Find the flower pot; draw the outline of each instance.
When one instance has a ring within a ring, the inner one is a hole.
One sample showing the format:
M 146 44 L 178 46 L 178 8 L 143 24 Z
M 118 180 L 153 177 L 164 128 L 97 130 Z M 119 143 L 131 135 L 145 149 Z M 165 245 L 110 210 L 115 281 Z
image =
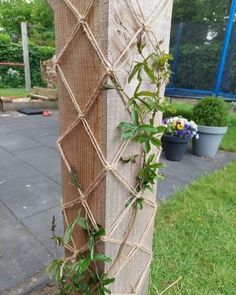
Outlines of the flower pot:
M 214 157 L 216 154 L 219 148 L 222 139 L 224 134 L 228 131 L 228 127 L 218 127 L 202 126 L 198 126 L 198 138 L 194 138 L 193 141 L 193 153 L 198 156 L 210 157 Z
M 181 161 L 183 158 L 186 152 L 188 143 L 190 139 L 187 139 L 174 136 L 167 135 L 163 135 L 163 138 L 165 150 L 165 155 L 168 160 L 173 161 Z

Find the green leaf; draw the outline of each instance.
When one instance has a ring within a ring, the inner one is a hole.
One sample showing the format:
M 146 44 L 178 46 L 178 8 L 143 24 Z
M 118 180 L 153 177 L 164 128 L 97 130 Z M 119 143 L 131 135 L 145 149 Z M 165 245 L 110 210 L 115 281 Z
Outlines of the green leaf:
M 160 163 L 153 163 L 155 164 L 151 164 L 149 167 L 151 168 L 158 169 L 163 167 L 164 166 Z
M 154 192 L 154 190 L 152 186 L 148 185 L 146 185 L 145 188 L 151 192 Z
M 66 229 L 64 236 L 64 243 L 67 244 L 70 242 L 73 232 L 74 228 L 76 224 L 75 221 L 71 223 L 70 223 Z
M 135 137 L 135 142 L 138 142 L 143 143 L 145 142 L 150 138 L 145 135 L 138 135 L 136 136 Z
M 91 261 L 90 257 L 86 257 L 86 258 L 81 259 L 80 264 L 80 270 L 82 273 L 86 271 L 88 269 L 91 262 Z
M 104 292 L 107 294 L 111 294 L 111 291 L 109 289 L 105 288 L 104 287 Z
M 155 154 L 151 154 L 148 159 L 147 161 L 147 165 L 150 165 L 153 160 L 154 160 L 155 156 Z
M 121 158 L 120 160 L 125 164 L 126 163 L 130 163 L 128 162 L 135 163 L 136 163 L 136 158 L 137 158 L 140 156 L 136 154 L 137 155 L 133 155 L 131 156 L 126 158 L 122 157 Z
M 143 125 L 142 125 L 138 127 L 138 131 L 143 131 L 151 133 L 157 133 L 157 128 L 151 125 L 145 124 Z
M 152 92 L 148 91 L 142 91 L 137 93 L 136 92 L 136 96 L 139 96 L 152 97 L 156 95 Z
M 142 84 L 142 80 L 141 75 L 139 72 L 138 77 L 139 83 L 138 83 L 134 92 L 134 97 L 137 97 L 137 95 L 136 95 L 138 92 Z
M 88 225 L 86 219 L 81 217 L 78 215 L 75 221 L 75 223 L 81 227 L 82 229 L 87 230 L 88 229 Z
M 54 280 L 58 282 L 61 280 L 61 267 L 63 263 L 63 261 L 61 260 L 53 260 L 48 266 L 46 271 L 47 271 L 48 274 L 50 279 Z
M 131 111 L 131 115 L 132 121 L 137 127 L 139 124 L 139 115 L 136 109 L 134 107 Z
M 57 236 L 56 236 L 52 238 L 54 241 L 56 245 L 60 246 L 64 246 L 65 243 L 63 237 Z
M 115 278 L 106 278 L 108 279 L 104 279 L 102 282 L 103 285 L 108 285 L 112 284 L 115 280 Z
M 152 104 L 151 104 L 147 102 L 143 99 L 142 99 L 139 97 L 136 98 L 150 111 L 152 110 Z
M 80 184 L 77 176 L 76 173 L 75 169 L 72 169 L 71 176 L 71 183 L 76 187 L 81 189 L 81 185 Z
M 105 230 L 101 225 L 97 225 L 99 229 L 97 229 L 99 230 L 95 232 L 94 237 L 99 238 L 105 235 Z
M 152 83 L 155 83 L 156 81 L 156 76 L 154 74 L 152 69 L 150 69 L 148 65 L 146 64 L 148 63 L 144 63 L 144 70 L 150 79 Z
M 129 74 L 128 83 L 130 83 L 134 77 L 135 76 L 142 66 L 142 64 L 141 63 L 137 63 L 134 67 L 130 75 Z
M 144 145 L 144 149 L 146 153 L 149 153 L 151 149 L 151 146 L 149 141 L 146 141 Z
M 116 89 L 116 87 L 114 85 L 110 84 L 105 84 L 100 88 L 103 90 L 109 90 Z
M 113 261 L 108 257 L 102 254 L 97 254 L 95 255 L 94 256 L 94 261 L 100 261 L 109 263 Z
M 94 260 L 94 243 L 95 245 L 94 241 L 94 237 L 93 236 L 89 236 L 89 240 L 88 244 L 90 252 L 90 257 L 93 262 Z
M 138 42 L 137 45 L 139 54 L 142 54 L 142 52 L 146 45 L 146 43 L 142 42 Z
M 159 133 L 163 133 L 164 132 L 166 128 L 163 126 L 157 126 L 159 127 L 155 127 L 157 128 L 157 132 Z
M 138 198 L 136 201 L 136 205 L 138 209 L 142 210 L 143 208 L 143 203 L 144 199 L 142 198 Z
M 130 130 L 135 126 L 131 123 L 125 122 L 121 122 L 118 127 L 119 128 L 124 129 L 128 129 Z
M 132 131 L 127 131 L 122 134 L 122 139 L 126 140 L 130 139 L 134 137 L 134 132 L 135 134 L 136 130 L 130 130 Z
M 156 147 L 160 147 L 162 144 L 160 139 L 153 137 L 151 139 L 152 144 L 156 146 Z

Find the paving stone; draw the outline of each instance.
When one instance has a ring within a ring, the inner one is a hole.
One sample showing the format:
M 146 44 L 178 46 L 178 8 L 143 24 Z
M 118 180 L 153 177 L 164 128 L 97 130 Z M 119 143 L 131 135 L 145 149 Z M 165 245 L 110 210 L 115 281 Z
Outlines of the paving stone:
M 159 202 L 170 197 L 176 192 L 186 185 L 189 182 L 186 180 L 180 180 L 174 177 L 165 176 L 167 177 L 163 180 L 159 181 L 157 188 L 157 201 Z
M 23 163 L 23 161 L 19 159 L 12 154 L 8 152 L 1 148 L 0 149 L 0 169 L 19 165 Z
M 19 151 L 36 147 L 41 145 L 41 143 L 37 142 L 22 135 L 17 133 L 9 133 L 8 135 L 3 138 L 4 137 L 0 137 L 0 146 L 7 150 L 12 152 L 15 151 Z
M 52 181 L 48 179 L 47 181 L 33 183 L 33 184 L 27 187 L 12 186 L 12 189 L 9 189 L 6 195 L 4 195 L 4 203 L 13 213 L 17 218 L 22 219 L 28 216 L 31 216 L 38 213 L 53 207 L 59 206 L 61 197 L 61 190 L 59 185 Z
M 178 190 L 182 188 L 187 184 L 191 183 L 201 176 L 209 173 L 224 166 L 234 159 L 236 159 L 236 154 L 232 153 L 220 151 L 217 154 L 215 158 L 197 157 L 191 153 L 191 149 L 190 147 L 184 158 L 181 162 L 168 161 L 165 157 L 164 152 L 161 156 L 160 161 L 167 166 L 159 171 L 165 175 L 165 180 L 159 182 L 158 186 L 157 195 L 157 200 L 159 201 L 169 197 L 175 193 L 177 189 Z
M 59 184 L 61 184 L 61 180 L 62 182 L 61 177 L 61 173 L 59 173 L 55 175 L 50 177 L 52 179 Z
M 0 135 L 4 135 L 8 133 L 11 133 L 12 131 L 11 127 L 10 129 L 9 126 L 4 125 L 0 125 Z
M 25 151 L 16 152 L 16 156 L 18 157 L 35 168 L 43 173 L 48 176 L 52 176 L 57 174 L 60 172 L 61 166 L 60 161 L 59 152 L 51 148 L 44 146 L 40 146 L 42 147 L 36 147 L 36 148 Z
M 5 168 L 5 166 L 2 170 L 0 166 L 0 199 L 4 199 L 3 200 L 7 199 L 8 191 L 13 189 L 17 190 L 18 189 L 23 189 L 27 186 L 29 186 L 35 183 L 45 181 L 49 179 L 44 175 L 35 169 L 24 163 L 23 164 L 19 164 L 15 166 L 12 163 L 11 167 Z M 1 150 L 0 153 L 1 155 Z
M 47 252 L 37 240 L 21 225 L 4 205 L 0 201 L 0 222 L 1 226 L 0 237 L 0 293 L 4 290 L 10 287 L 14 286 L 26 278 L 44 269 L 51 259 L 50 255 Z
M 44 135 L 38 136 L 35 140 L 42 144 L 46 146 L 51 147 L 57 150 L 58 150 L 57 144 L 58 136 L 58 135 L 51 134 L 49 135 Z
M 52 236 L 51 229 L 52 219 L 54 215 L 56 218 L 56 234 L 60 236 L 63 234 L 63 220 L 62 215 L 61 208 L 59 205 L 58 207 L 44 211 L 40 213 L 24 219 L 22 221 L 28 230 L 41 241 L 44 246 L 52 255 L 61 257 L 63 254 L 63 249 L 55 246 L 54 242 L 51 238 Z
M 52 128 L 49 126 L 42 128 L 43 127 L 39 125 L 39 126 L 33 128 L 29 128 L 27 129 L 24 127 L 21 128 L 16 130 L 18 133 L 35 140 L 37 141 L 38 137 L 49 136 L 54 136 L 59 137 L 59 129 L 58 127 L 54 128 Z

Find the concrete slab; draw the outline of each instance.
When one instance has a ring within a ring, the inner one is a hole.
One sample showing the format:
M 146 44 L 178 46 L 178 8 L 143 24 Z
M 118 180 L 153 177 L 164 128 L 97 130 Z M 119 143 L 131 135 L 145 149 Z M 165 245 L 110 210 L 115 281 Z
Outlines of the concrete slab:
M 18 221 L 4 205 L 0 201 L 0 225 L 1 223 L 0 237 L 0 294 L 6 289 L 16 285 L 26 278 L 36 273 L 45 268 L 51 259 L 50 255 L 47 252 L 44 248 Z
M 58 150 L 57 146 L 58 134 L 53 134 L 47 135 L 43 134 L 45 135 L 40 135 L 36 137 L 34 137 L 37 142 L 39 142 L 39 143 L 52 148 Z
M 175 193 L 177 191 L 189 183 L 188 182 L 187 180 L 181 180 L 174 177 L 169 178 L 171 177 L 169 175 L 165 175 L 165 179 L 158 182 L 157 191 L 157 200 L 160 201 L 164 200 L 165 198 L 169 197 Z
M 24 189 L 24 188 L 36 183 L 48 180 L 48 178 L 44 175 L 35 169 L 28 165 L 24 163 L 21 163 L 15 166 L 11 165 L 12 166 L 3 169 L 2 170 L 0 166 L 0 199 L 5 200 L 9 190 L 16 189 Z
M 19 159 L 12 154 L 8 152 L 1 148 L 0 149 L 0 169 L 3 168 L 11 167 L 14 166 L 19 165 L 23 163 L 23 161 Z
M 47 181 L 39 182 L 33 184 L 29 186 L 21 187 L 17 185 L 12 187 L 12 189 L 9 189 L 3 200 L 4 203 L 18 219 L 22 219 L 28 216 L 31 216 L 38 213 L 46 210 L 60 205 L 61 192 L 60 191 L 60 186 L 54 182 L 48 179 Z
M 12 132 L 12 129 L 5 125 L 1 125 L 0 128 L 0 135 L 2 135 Z
M 26 129 L 22 127 L 22 128 L 15 129 L 18 133 L 28 137 L 29 138 L 33 139 L 37 141 L 38 137 L 51 136 L 58 136 L 59 138 L 59 128 L 57 127 L 52 127 L 52 128 L 49 126 L 42 128 L 39 123 L 39 126 L 30 128 L 30 129 L 28 128 Z
M 40 213 L 24 219 L 22 221 L 26 228 L 36 237 L 37 237 L 52 256 L 58 257 L 62 257 L 63 253 L 63 249 L 61 248 L 55 247 L 53 240 L 51 240 L 52 235 L 51 230 L 52 219 L 54 215 L 56 219 L 56 234 L 60 236 L 63 234 L 63 220 L 60 206 L 44 211 Z
M 36 148 L 24 151 L 20 151 L 15 153 L 17 157 L 44 174 L 50 177 L 56 175 L 60 170 L 60 159 L 58 151 L 55 150 L 51 148 L 44 146 L 40 146 L 42 147 L 36 147 Z
M 8 133 L 6 137 L 0 137 L 0 146 L 6 150 L 11 152 L 15 151 L 19 151 L 23 150 L 37 147 L 42 145 L 42 144 L 26 137 L 20 134 L 16 133 Z
M 50 178 L 59 184 L 61 184 L 61 173 L 59 173 L 55 175 L 50 177 Z

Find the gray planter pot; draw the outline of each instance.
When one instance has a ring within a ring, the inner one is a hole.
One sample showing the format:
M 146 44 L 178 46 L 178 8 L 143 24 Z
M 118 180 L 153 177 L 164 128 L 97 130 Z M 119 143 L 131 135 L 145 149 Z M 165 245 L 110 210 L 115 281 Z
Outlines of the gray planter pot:
M 193 141 L 193 153 L 198 156 L 210 157 L 214 157 L 216 154 L 219 148 L 222 139 L 224 135 L 227 131 L 229 127 L 218 127 L 202 126 L 198 126 L 198 132 L 199 138 L 194 138 Z

